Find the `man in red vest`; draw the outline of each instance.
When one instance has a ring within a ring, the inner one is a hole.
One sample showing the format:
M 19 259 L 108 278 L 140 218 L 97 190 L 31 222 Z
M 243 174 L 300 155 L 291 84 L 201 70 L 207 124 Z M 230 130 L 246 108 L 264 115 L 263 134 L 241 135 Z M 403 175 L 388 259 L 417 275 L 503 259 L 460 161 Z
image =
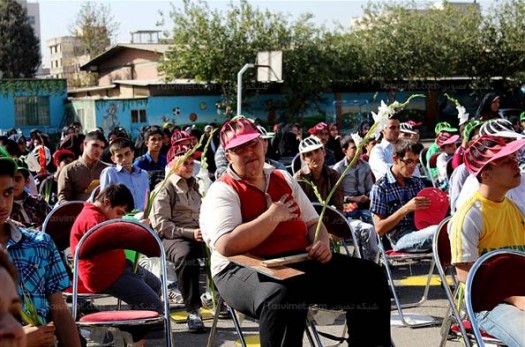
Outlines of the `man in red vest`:
M 323 225 L 317 241 L 313 242 L 319 217 L 308 199 L 296 181 L 285 171 L 277 170 L 265 163 L 263 146 L 258 131 L 250 121 L 241 117 L 226 123 L 221 129 L 220 137 L 229 165 L 225 174 L 211 186 L 201 206 L 200 225 L 204 239 L 211 251 L 211 273 L 221 295 L 231 307 L 259 320 L 261 346 L 302 346 L 303 337 L 308 307 L 312 304 L 345 310 L 350 336 L 348 341 L 350 346 L 390 346 L 390 302 L 388 285 L 380 267 L 372 262 L 331 253 L 328 234 Z M 278 280 L 259 274 L 255 270 L 232 263 L 226 257 L 248 253 L 264 258 L 272 258 L 307 252 L 308 260 L 290 266 L 306 273 L 286 280 Z M 343 276 L 349 275 L 360 281 L 351 285 L 344 284 Z

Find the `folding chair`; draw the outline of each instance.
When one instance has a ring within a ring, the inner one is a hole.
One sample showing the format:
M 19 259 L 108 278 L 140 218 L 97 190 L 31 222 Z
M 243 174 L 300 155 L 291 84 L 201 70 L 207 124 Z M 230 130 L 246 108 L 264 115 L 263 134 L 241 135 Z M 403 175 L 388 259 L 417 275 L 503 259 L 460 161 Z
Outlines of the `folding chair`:
M 70 246 L 70 235 L 72 227 L 76 218 L 84 207 L 84 201 L 70 201 L 57 206 L 47 215 L 42 227 L 42 231 L 50 235 L 61 255 L 63 261 L 66 267 L 69 277 L 72 278 L 72 272 L 71 270 L 73 266 L 72 260 L 68 262 L 68 257 L 65 252 Z M 91 292 L 80 283 L 79 286 L 79 296 L 84 300 L 85 304 L 92 303 L 92 299 L 100 298 L 109 296 L 104 294 L 96 294 Z M 71 298 L 73 289 L 72 286 L 61 292 L 68 302 Z M 86 306 L 91 309 L 90 305 Z
M 395 302 L 395 306 L 391 308 L 398 310 L 400 320 L 403 325 L 407 327 L 418 327 L 436 325 L 437 321 L 428 317 L 424 317 L 420 322 L 414 321 L 409 317 L 405 318 L 406 313 L 402 313 L 404 308 L 408 308 L 417 307 L 423 304 L 427 299 L 435 263 L 433 257 L 433 253 L 420 253 L 398 252 L 391 249 L 386 250 L 383 242 L 390 244 L 389 240 L 385 237 L 381 237 L 377 234 L 381 262 L 385 267 L 386 272 Z M 419 301 L 410 303 L 402 304 L 400 302 L 395 285 L 391 269 L 389 264 L 397 262 L 423 261 L 424 260 L 430 260 L 431 262 L 430 268 L 427 276 L 427 280 L 423 295 Z
M 327 229 L 329 233 L 339 238 L 340 242 L 348 256 L 352 256 L 352 255 L 347 245 L 345 240 L 351 239 L 354 245 L 354 255 L 361 259 L 361 254 L 359 245 L 357 237 L 347 218 L 339 211 L 333 207 L 328 205 L 326 208 L 325 214 L 323 218 L 323 223 Z M 323 208 L 322 204 L 318 202 L 313 202 L 312 204 L 319 215 Z
M 64 252 L 70 246 L 70 235 L 71 229 L 77 217 L 85 205 L 83 201 L 69 201 L 55 207 L 47 216 L 42 226 L 42 232 L 49 234 L 60 252 Z
M 441 336 L 440 347 L 445 346 L 449 332 L 458 330 L 464 340 L 465 346 L 470 347 L 471 343 L 459 311 L 461 307 L 457 304 L 462 300 L 462 294 L 460 284 L 456 278 L 454 268 L 451 263 L 451 247 L 447 229 L 451 217 L 446 217 L 440 224 L 437 229 L 433 242 L 433 250 L 434 260 L 441 282 L 449 303 L 449 307 L 443 321 L 441 329 Z M 454 289 L 453 294 L 447 280 L 447 271 L 452 274 Z
M 173 346 L 171 330 L 167 289 L 166 259 L 163 245 L 156 232 L 145 225 L 135 221 L 115 219 L 101 223 L 88 230 L 78 243 L 74 259 L 75 264 L 82 259 L 89 259 L 97 255 L 110 251 L 120 249 L 130 249 L 150 257 L 160 257 L 161 263 L 161 272 L 160 277 L 163 300 L 163 315 L 155 311 L 141 310 L 122 310 L 104 311 L 85 315 L 78 319 L 77 301 L 78 297 L 79 281 L 78 267 L 75 266 L 73 273 L 73 317 L 77 325 L 81 327 L 89 326 L 106 327 L 114 327 L 136 325 L 152 325 L 160 323 L 164 324 L 166 343 L 167 347 Z
M 525 292 L 525 282 L 523 279 L 525 275 L 525 253 L 520 251 L 505 249 L 501 249 L 495 251 L 489 252 L 480 257 L 474 264 L 470 270 L 467 278 L 465 292 L 465 302 L 468 314 L 476 342 L 481 347 L 485 346 L 485 342 L 489 342 L 494 344 L 503 345 L 503 343 L 494 337 L 489 337 L 480 330 L 475 313 L 480 311 L 491 310 L 508 297 L 514 295 L 523 295 Z
M 239 342 L 242 347 L 246 347 L 249 345 L 247 340 L 245 337 L 241 327 L 241 322 L 238 316 L 236 311 L 228 305 L 227 306 L 228 310 L 234 326 L 236 332 L 239 337 Z M 217 303 L 212 325 L 208 339 L 207 347 L 212 347 L 214 343 L 220 311 L 219 307 L 220 308 L 225 300 L 219 294 L 219 298 Z M 308 318 L 306 323 L 307 325 L 305 331 L 310 344 L 313 347 L 317 347 L 313 339 L 315 338 L 318 347 L 322 347 L 323 346 L 317 331 L 313 325 L 310 318 Z M 312 333 L 311 331 L 307 328 L 312 328 Z M 249 318 L 255 319 L 255 317 L 251 317 Z M 313 332 L 314 336 L 311 336 Z M 258 335 L 256 335 L 258 339 Z

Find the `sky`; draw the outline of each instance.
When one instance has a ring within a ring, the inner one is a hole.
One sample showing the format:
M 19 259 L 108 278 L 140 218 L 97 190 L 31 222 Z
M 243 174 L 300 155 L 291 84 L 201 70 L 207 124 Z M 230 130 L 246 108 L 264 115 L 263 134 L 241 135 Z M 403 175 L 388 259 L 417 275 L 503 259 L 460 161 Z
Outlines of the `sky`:
M 248 0 L 251 4 L 262 9 L 268 9 L 273 12 L 281 12 L 296 17 L 302 13 L 309 12 L 314 14 L 314 21 L 319 24 L 323 24 L 330 28 L 338 24 L 346 28 L 349 26 L 351 18 L 361 16 L 368 1 L 356 0 L 341 0 L 337 1 L 309 0 L 305 1 L 291 0 L 286 1 L 270 0 Z M 130 31 L 143 30 L 153 30 L 158 29 L 156 24 L 161 18 L 159 10 L 168 15 L 173 6 L 182 7 L 182 0 L 166 1 L 120 0 L 100 1 L 95 1 L 109 5 L 113 16 L 116 22 L 120 23 L 117 38 L 117 43 L 125 43 L 130 41 Z M 49 55 L 46 41 L 51 38 L 70 35 L 69 30 L 81 6 L 82 1 L 69 1 L 41 0 L 36 2 L 40 3 L 41 45 L 43 56 L 42 60 L 44 67 L 49 67 Z M 223 0 L 208 0 L 209 7 L 225 11 L 228 7 L 229 1 Z M 491 1 L 478 0 L 482 7 Z M 28 2 L 35 2 L 35 0 L 28 0 Z

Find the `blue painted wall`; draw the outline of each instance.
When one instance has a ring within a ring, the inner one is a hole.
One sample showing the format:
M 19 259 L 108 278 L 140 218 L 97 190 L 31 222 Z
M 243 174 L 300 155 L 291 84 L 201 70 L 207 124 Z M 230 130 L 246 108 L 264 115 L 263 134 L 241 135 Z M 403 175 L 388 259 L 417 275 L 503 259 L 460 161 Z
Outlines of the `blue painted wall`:
M 46 80 L 29 79 L 25 80 L 0 80 L 0 134 L 12 128 L 20 128 L 25 135 L 29 135 L 31 129 L 38 128 L 45 132 L 50 133 L 59 132 L 61 123 L 65 114 L 65 102 L 67 97 L 66 80 Z M 38 126 L 32 125 L 23 127 L 15 125 L 15 96 L 38 96 L 49 96 L 49 102 L 50 122 L 48 126 Z
M 85 127 L 101 126 L 106 133 L 116 126 L 125 128 L 135 137 L 144 125 L 161 125 L 169 121 L 179 125 L 189 125 L 194 124 L 201 126 L 213 122 L 220 124 L 226 120 L 224 109 L 216 107 L 221 99 L 220 95 L 206 95 L 204 96 L 182 96 L 148 97 L 137 99 L 85 100 L 79 99 L 71 101 L 75 110 L 83 109 L 84 117 L 81 121 Z M 376 111 L 381 101 L 390 102 L 397 100 L 401 102 L 405 101 L 413 92 L 409 93 L 404 92 L 395 94 L 384 92 L 379 93 L 367 92 L 365 93 L 326 93 L 320 104 L 320 110 L 309 109 L 305 111 L 304 117 L 317 121 L 335 121 L 336 107 L 340 106 L 343 117 L 344 127 L 353 131 L 359 122 L 364 117 L 371 111 Z M 241 112 L 246 116 L 254 118 L 259 118 L 271 124 L 279 121 L 282 111 L 279 107 L 281 96 L 277 94 L 265 94 L 250 98 Z M 138 123 L 131 123 L 132 110 L 146 110 L 147 117 L 146 122 Z M 423 113 L 426 108 L 425 99 L 415 99 L 408 108 L 419 110 Z M 94 102 L 94 107 L 85 106 Z M 355 102 L 360 106 L 354 106 Z

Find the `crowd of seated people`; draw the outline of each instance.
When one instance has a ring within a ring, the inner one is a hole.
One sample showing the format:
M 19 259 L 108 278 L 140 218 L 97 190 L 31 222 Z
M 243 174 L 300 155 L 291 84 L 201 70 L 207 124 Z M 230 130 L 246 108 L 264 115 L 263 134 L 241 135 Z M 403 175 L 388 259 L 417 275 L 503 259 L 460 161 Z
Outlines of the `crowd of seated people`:
M 71 244 L 73 248 L 85 232 L 101 222 L 130 213 L 157 232 L 165 247 L 167 259 L 174 263 L 183 305 L 188 312 L 188 332 L 201 333 L 207 331 L 201 316 L 200 259 L 206 246 L 211 250 L 211 271 L 222 295 L 230 305 L 259 318 L 263 344 L 298 341 L 302 338 L 304 311 L 276 311 L 261 304 L 272 290 L 284 295 L 273 283 L 242 298 L 238 294 L 246 288 L 233 280 L 237 273 L 245 277 L 251 274 L 225 261 L 227 256 L 251 252 L 270 257 L 305 252 L 315 262 L 297 266 L 318 279 L 323 278 L 318 269 L 344 265 L 356 273 L 365 269 L 374 275 L 375 290 L 365 293 L 355 291 L 355 298 L 372 301 L 382 309 L 362 320 L 378 319 L 384 325 L 376 337 L 384 346 L 389 344 L 390 336 L 386 321 L 388 292 L 384 275 L 377 269 L 378 237 L 388 240 L 394 250 L 404 252 L 430 251 L 437 225 L 418 230 L 414 222 L 415 211 L 430 209 L 430 200 L 418 194 L 429 185 L 450 195 L 452 221 L 449 228 L 453 259 L 459 280 L 464 282 L 473 263 L 487 251 L 502 248 L 525 250 L 525 173 L 519 169 L 524 163 L 524 135 L 509 121 L 498 118 L 490 107 L 480 105 L 480 114 L 473 119 L 460 119 L 458 129 L 444 121 L 435 126 L 435 142 L 425 150 L 419 135 L 420 124 L 409 119 L 402 123 L 400 114 L 391 114 L 379 137 L 364 138 L 371 124 L 363 121 L 356 134 L 343 134 L 336 124 L 317 123 L 304 132 L 299 124 L 277 125 L 270 131 L 255 120 L 239 116 L 221 126 L 209 124 L 201 130 L 194 127 L 181 129 L 171 124 L 144 127 L 135 142 L 124 128 L 114 128 L 105 136 L 103 129 L 84 131 L 78 122 L 64 128 L 58 145 L 54 146 L 49 135 L 36 130 L 28 137 L 14 132 L 0 139 L 0 187 L 4 202 L 0 222 L 0 244 L 18 270 L 17 291 L 21 299 L 30 292 L 42 322 L 42 326 L 23 325 L 23 337 L 29 346 L 46 346 L 57 341 L 66 346 L 79 346 L 84 342 L 77 330 L 61 293 L 71 285 L 68 272 L 52 240 L 40 230 L 51 209 L 69 201 L 84 201 L 85 205 L 72 229 Z M 133 308 L 148 307 L 161 311 L 159 281 L 145 269 L 133 269 L 122 253 L 113 253 L 111 261 L 118 265 L 118 271 L 104 274 L 104 261 L 80 265 L 80 278 L 93 292 L 108 293 L 123 300 Z M 332 206 L 345 216 L 357 236 L 363 262 L 351 263 L 332 256 L 325 229 L 320 240 L 313 239 L 312 231 L 318 217 L 310 202 L 321 202 Z M 525 292 L 507 298 L 494 309 L 478 314 L 482 328 L 511 346 L 525 345 L 519 326 L 507 323 L 506 314 L 523 321 Z M 295 291 L 301 285 L 288 288 L 298 298 L 276 297 L 274 303 L 323 303 L 326 298 Z M 283 162 L 297 156 L 299 166 L 292 177 Z M 292 233 L 288 244 L 273 248 L 281 233 Z M 143 344 L 144 331 L 131 331 L 137 347 Z M 357 327 L 355 312 L 348 311 L 347 320 Z M 497 104 L 497 96 L 488 95 L 485 104 Z M 242 202 L 252 197 L 258 211 Z M 273 325 L 284 317 L 288 320 L 278 329 Z M 354 329 L 353 341 L 361 341 L 361 334 Z M 341 184 L 326 202 L 333 188 L 341 178 Z M 147 201 L 151 191 L 157 193 L 155 201 Z M 40 266 L 47 270 L 43 273 L 29 270 Z M 205 169 L 206 184 L 203 180 L 201 168 Z M 148 204 L 151 213 L 144 216 Z M 354 159 L 359 147 L 362 154 Z M 207 152 L 202 153 L 208 139 Z

